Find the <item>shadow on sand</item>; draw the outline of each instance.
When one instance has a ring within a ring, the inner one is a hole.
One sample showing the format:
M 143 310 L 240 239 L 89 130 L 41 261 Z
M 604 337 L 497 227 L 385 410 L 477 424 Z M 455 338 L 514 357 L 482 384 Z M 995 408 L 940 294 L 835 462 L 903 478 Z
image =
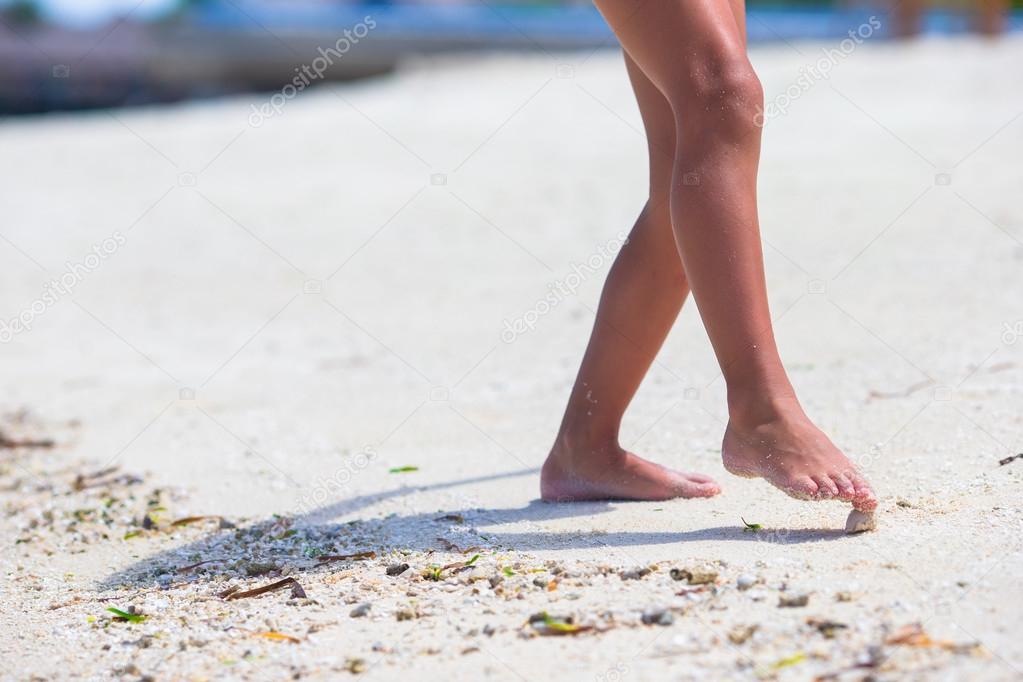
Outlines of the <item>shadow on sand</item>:
M 832 529 L 770 529 L 758 533 L 748 532 L 740 525 L 720 526 L 684 531 L 627 531 L 605 532 L 583 531 L 550 531 L 543 526 L 547 522 L 573 517 L 588 517 L 613 511 L 610 501 L 550 504 L 537 499 L 522 507 L 507 508 L 417 509 L 413 500 L 419 494 L 539 473 L 536 467 L 413 487 L 404 486 L 380 493 L 356 496 L 288 517 L 274 516 L 241 524 L 236 528 L 218 528 L 184 544 L 153 553 L 99 581 L 98 589 L 142 588 L 152 586 L 200 582 L 214 577 L 202 571 L 179 571 L 182 567 L 196 562 L 227 563 L 241 561 L 292 565 L 297 572 L 322 570 L 315 557 L 324 554 L 346 554 L 372 549 L 379 553 L 400 550 L 426 553 L 476 547 L 507 551 L 583 549 L 606 549 L 609 555 L 631 546 L 658 545 L 703 541 L 767 542 L 784 545 L 837 540 L 845 536 L 844 531 Z M 344 522 L 331 521 L 391 499 L 398 499 L 407 512 Z M 500 526 L 515 526 L 505 532 Z M 480 527 L 498 529 L 480 531 Z

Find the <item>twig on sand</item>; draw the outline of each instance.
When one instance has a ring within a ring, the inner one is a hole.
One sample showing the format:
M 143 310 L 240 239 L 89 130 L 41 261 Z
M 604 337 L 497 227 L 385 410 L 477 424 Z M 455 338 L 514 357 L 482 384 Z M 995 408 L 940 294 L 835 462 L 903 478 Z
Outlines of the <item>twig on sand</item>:
M 224 562 L 229 560 L 226 559 L 216 558 L 214 559 L 210 559 L 204 560 L 188 565 L 180 567 L 176 569 L 176 573 L 187 573 L 203 565 L 211 563 Z
M 55 441 L 52 439 L 19 439 L 10 437 L 0 430 L 0 449 L 31 448 L 40 448 L 47 449 L 55 446 Z
M 234 600 L 259 596 L 271 592 L 281 589 L 288 586 L 292 587 L 292 596 L 296 598 L 305 598 L 306 594 L 301 585 L 293 577 L 288 577 L 273 583 L 249 590 L 238 592 L 233 588 L 220 593 L 221 597 L 227 600 Z
M 364 551 L 355 553 L 339 555 L 325 555 L 319 556 L 315 559 L 321 563 L 348 560 L 359 560 L 372 559 L 376 557 L 376 551 Z

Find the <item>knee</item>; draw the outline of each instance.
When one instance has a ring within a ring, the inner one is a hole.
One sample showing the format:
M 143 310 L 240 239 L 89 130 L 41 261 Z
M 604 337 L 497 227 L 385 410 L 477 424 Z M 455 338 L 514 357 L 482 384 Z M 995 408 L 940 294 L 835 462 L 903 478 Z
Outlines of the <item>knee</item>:
M 764 94 L 760 81 L 745 55 L 714 55 L 709 57 L 692 59 L 680 73 L 673 87 L 671 99 L 683 131 L 687 128 L 702 136 L 714 135 L 743 136 L 760 128 L 763 114 Z

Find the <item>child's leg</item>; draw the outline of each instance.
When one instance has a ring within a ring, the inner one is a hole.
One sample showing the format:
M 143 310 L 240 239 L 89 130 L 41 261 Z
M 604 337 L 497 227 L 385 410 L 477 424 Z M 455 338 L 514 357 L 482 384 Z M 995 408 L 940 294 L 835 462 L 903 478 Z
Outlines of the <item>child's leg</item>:
M 872 492 L 844 455 L 812 424 L 799 405 L 777 353 L 767 301 L 756 202 L 756 183 L 761 131 L 756 122 L 764 104 L 761 86 L 746 56 L 741 32 L 727 0 L 666 0 L 638 5 L 630 0 L 596 0 L 628 54 L 666 97 L 675 115 L 678 148 L 671 192 L 671 216 L 685 271 L 727 384 L 730 419 L 722 448 L 726 469 L 743 476 L 762 476 L 792 495 L 803 497 L 839 497 L 869 509 L 876 504 Z
M 989 36 L 996 36 L 1004 31 L 1007 12 L 1009 8 L 1007 0 L 978 0 L 977 5 L 977 30 L 982 33 Z
M 925 0 L 893 0 L 892 12 L 894 23 L 894 33 L 897 37 L 906 38 L 916 36 L 921 32 L 923 15 L 925 8 Z
M 669 198 L 675 143 L 674 116 L 662 94 L 627 57 L 627 65 L 648 137 L 650 193 L 648 202 L 611 269 L 601 296 L 593 331 L 555 444 L 541 474 L 542 497 L 549 500 L 607 499 L 664 499 L 679 496 L 706 496 L 718 493 L 718 487 L 709 477 L 676 473 L 627 453 L 618 444 L 618 430 L 623 415 L 669 331 L 689 291 L 670 222 Z

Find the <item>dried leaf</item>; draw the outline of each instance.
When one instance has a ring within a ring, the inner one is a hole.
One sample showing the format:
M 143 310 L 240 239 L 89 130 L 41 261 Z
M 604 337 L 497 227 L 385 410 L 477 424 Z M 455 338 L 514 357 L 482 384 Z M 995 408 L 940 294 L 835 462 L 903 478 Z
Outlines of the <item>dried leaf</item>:
M 227 561 L 226 559 L 209 559 L 201 561 L 185 566 L 176 569 L 176 573 L 186 573 L 199 567 L 206 564 Z
M 0 432 L 0 449 L 29 448 L 39 448 L 46 449 L 54 447 L 55 441 L 51 439 L 31 440 L 33 439 L 17 439 L 11 438 Z
M 257 636 L 276 641 L 283 641 L 297 644 L 302 642 L 301 640 L 293 636 L 274 631 L 268 631 L 264 632 L 252 633 Z
M 454 522 L 462 525 L 465 521 L 463 515 L 451 513 L 453 514 L 447 514 L 437 518 L 436 521 L 449 521 Z
M 461 548 L 457 545 L 450 541 L 444 538 L 438 537 L 437 536 L 436 541 L 441 544 L 442 548 L 446 551 L 450 551 L 462 553 Z
M 293 586 L 292 593 L 294 597 L 305 597 L 305 593 L 298 581 L 291 577 L 288 577 L 270 584 L 242 592 L 233 591 L 226 594 L 220 593 L 227 600 L 233 600 L 254 597 L 278 590 L 289 586 Z M 298 592 L 302 594 L 295 594 Z
M 981 654 L 983 650 L 979 643 L 957 643 L 947 640 L 935 640 L 928 635 L 919 622 L 903 626 L 885 640 L 886 645 L 900 645 L 924 648 L 938 648 L 961 654 Z
M 73 486 L 74 490 L 80 491 L 86 487 L 86 482 L 98 478 L 114 473 L 118 470 L 118 466 L 111 466 L 89 474 L 78 474 L 75 479 Z
M 886 638 L 885 643 L 891 645 L 928 646 L 932 645 L 932 640 L 926 633 L 920 623 L 914 623 L 903 626 L 890 636 Z
M 373 559 L 377 556 L 375 551 L 364 551 L 350 554 L 338 555 L 322 555 L 316 558 L 318 562 L 323 563 L 335 561 L 350 560 L 358 560 Z
M 200 521 L 207 520 L 215 520 L 219 521 L 223 518 L 218 515 L 202 515 L 200 516 L 192 516 L 181 518 L 171 522 L 170 526 L 173 527 L 183 526 Z
M 454 562 L 443 566 L 436 570 L 437 576 L 436 578 L 432 577 L 430 579 L 435 580 L 440 580 L 440 575 L 447 571 L 459 572 L 471 568 L 474 563 L 480 558 L 480 554 L 475 554 L 472 558 L 466 561 Z

